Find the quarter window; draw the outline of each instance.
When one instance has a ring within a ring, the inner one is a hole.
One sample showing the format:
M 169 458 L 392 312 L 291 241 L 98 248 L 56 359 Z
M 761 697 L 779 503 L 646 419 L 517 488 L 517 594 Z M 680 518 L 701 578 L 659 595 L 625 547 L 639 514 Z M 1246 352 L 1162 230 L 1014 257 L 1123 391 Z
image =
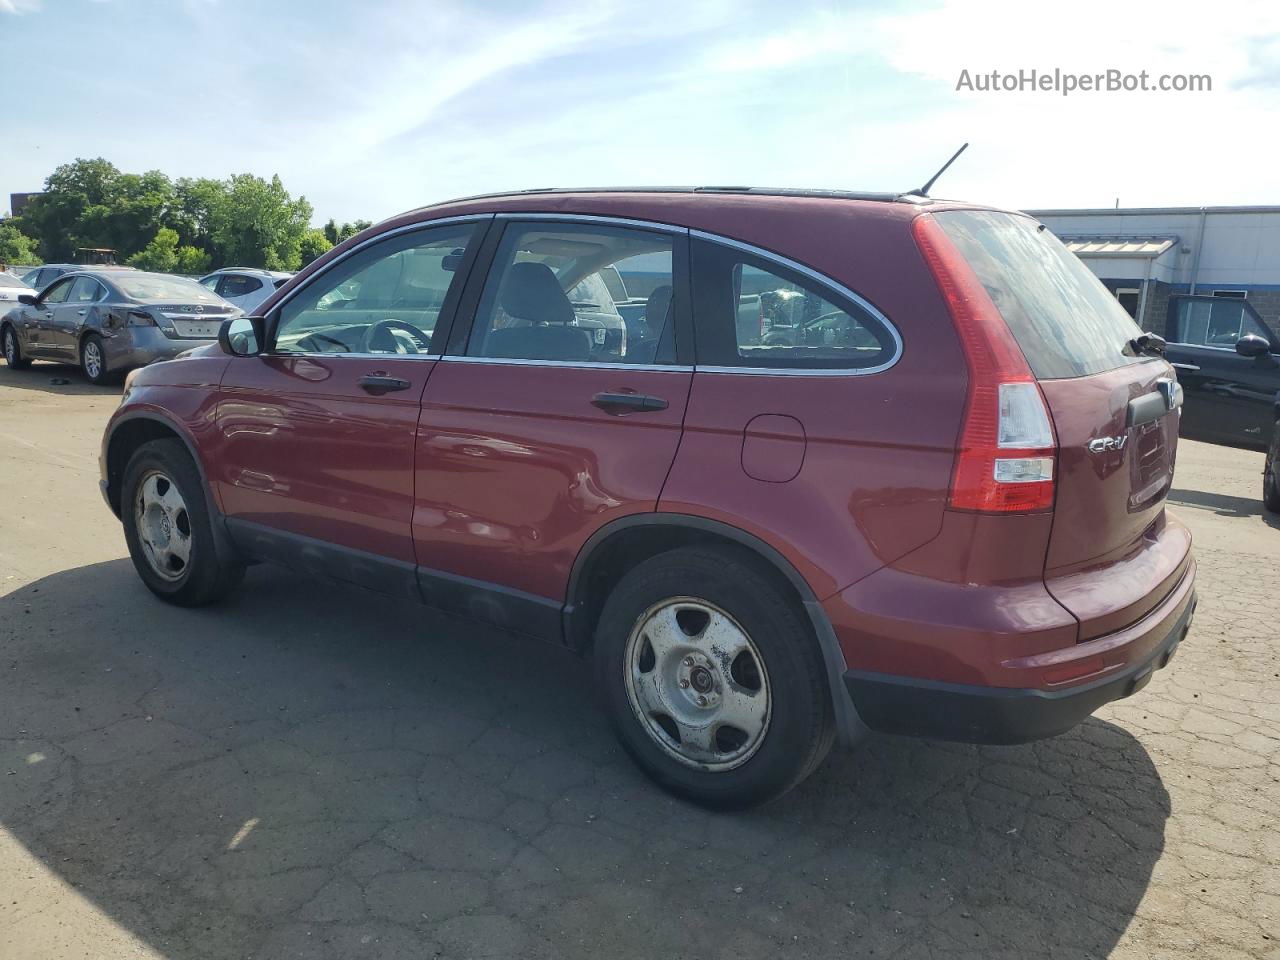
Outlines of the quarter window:
M 674 362 L 673 289 L 673 237 L 667 234 L 600 224 L 508 224 L 484 288 L 466 351 L 469 356 L 499 359 L 646 364 Z
M 875 367 L 892 360 L 896 346 L 888 326 L 870 309 L 792 267 L 718 243 L 702 241 L 694 246 L 695 307 L 698 364 L 758 368 L 851 369 Z
M 281 307 L 275 334 L 275 351 L 286 353 L 345 353 L 406 354 L 429 353 L 439 319 L 460 283 L 459 269 L 476 230 L 476 224 L 451 224 L 400 235 L 360 250 L 327 269 Z

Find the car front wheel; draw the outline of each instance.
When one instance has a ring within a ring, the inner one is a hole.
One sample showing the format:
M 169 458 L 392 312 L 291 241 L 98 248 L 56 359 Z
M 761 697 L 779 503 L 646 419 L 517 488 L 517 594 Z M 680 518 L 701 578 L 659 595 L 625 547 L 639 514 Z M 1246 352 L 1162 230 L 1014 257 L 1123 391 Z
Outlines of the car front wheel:
M 597 680 L 622 745 L 643 770 L 668 790 L 695 802 L 718 808 L 742 808 L 766 802 L 792 789 L 820 763 L 834 739 L 834 722 L 822 660 L 812 629 L 797 602 L 746 554 L 730 547 L 679 548 L 646 561 L 627 573 L 608 597 L 597 630 L 595 645 Z
M 200 606 L 220 599 L 239 583 L 245 567 L 240 559 L 228 553 L 215 537 L 201 476 L 184 445 L 176 439 L 155 440 L 140 446 L 127 463 L 122 486 L 121 513 L 128 548 L 137 573 L 149 589 L 163 600 L 183 606 Z
M 16 333 L 10 325 L 3 328 L 3 350 L 7 365 L 13 369 L 26 369 L 31 365 L 31 361 L 22 355 L 21 347 L 18 341 Z
M 1263 497 L 1264 505 L 1270 512 L 1280 512 L 1280 420 L 1273 426 L 1273 432 L 1264 467 L 1263 484 Z

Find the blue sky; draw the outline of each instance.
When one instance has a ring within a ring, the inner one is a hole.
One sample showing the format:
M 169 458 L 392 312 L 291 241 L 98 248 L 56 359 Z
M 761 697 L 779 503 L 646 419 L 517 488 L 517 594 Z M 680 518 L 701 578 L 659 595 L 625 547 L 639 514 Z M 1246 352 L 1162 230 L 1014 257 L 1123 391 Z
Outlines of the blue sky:
M 854 3 L 702 1 L 422 3 L 401 0 L 0 0 L 10 121 L 0 162 L 0 207 L 10 191 L 37 189 L 54 166 L 76 157 L 104 156 L 128 171 L 158 168 L 173 176 L 280 175 L 289 189 L 312 200 L 318 219 L 376 219 L 428 202 L 489 190 L 542 186 L 686 183 L 905 189 L 922 182 L 963 140 L 973 144 L 935 193 L 1016 207 L 1280 203 L 1280 4 L 1247 0 L 1141 3 L 1086 0 L 1051 7 L 1011 0 Z M 968 93 L 955 90 L 960 71 L 1056 69 L 1082 73 L 1115 69 L 1211 74 L 1210 93 Z

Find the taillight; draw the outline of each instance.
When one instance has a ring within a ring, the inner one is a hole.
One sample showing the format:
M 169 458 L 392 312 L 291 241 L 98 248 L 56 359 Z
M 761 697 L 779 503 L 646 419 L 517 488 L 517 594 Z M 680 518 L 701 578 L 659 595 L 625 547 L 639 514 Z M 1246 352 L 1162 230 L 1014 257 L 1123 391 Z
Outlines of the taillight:
M 931 214 L 920 215 L 913 223 L 914 237 L 943 294 L 963 348 L 969 372 L 968 394 L 948 503 L 954 509 L 999 513 L 1052 510 L 1057 443 L 1041 391 L 1008 327 L 976 275 Z

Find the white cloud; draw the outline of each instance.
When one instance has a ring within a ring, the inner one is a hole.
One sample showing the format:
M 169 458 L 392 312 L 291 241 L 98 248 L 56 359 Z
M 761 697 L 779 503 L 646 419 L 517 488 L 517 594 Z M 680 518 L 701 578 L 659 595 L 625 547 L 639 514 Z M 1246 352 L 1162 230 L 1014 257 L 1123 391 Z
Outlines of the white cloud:
M 22 14 L 36 11 L 40 9 L 42 4 L 42 0 L 0 0 L 0 14 L 6 13 L 11 14 Z

